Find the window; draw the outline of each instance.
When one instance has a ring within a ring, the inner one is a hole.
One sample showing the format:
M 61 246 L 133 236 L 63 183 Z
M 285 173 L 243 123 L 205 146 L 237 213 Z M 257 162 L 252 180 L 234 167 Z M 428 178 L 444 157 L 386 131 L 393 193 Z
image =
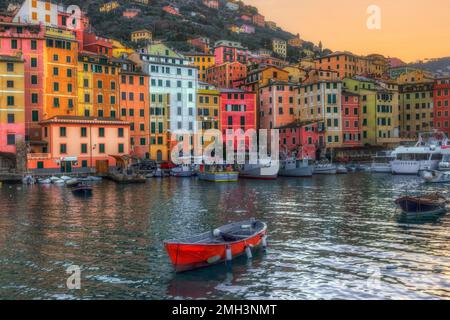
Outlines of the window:
M 67 145 L 65 144 L 60 144 L 60 153 L 62 154 L 66 154 L 67 152 Z
M 18 43 L 16 39 L 12 39 L 11 42 L 11 49 L 17 49 L 18 47 Z
M 32 68 L 36 68 L 37 66 L 37 58 L 31 58 L 30 63 Z
M 15 145 L 15 135 L 13 134 L 8 134 L 7 137 L 7 145 Z
M 7 88 L 14 88 L 14 81 L 10 80 L 8 80 L 7 83 Z
M 118 128 L 118 137 L 124 137 L 124 129 L 122 128 Z
M 7 96 L 7 105 L 10 106 L 14 106 L 15 103 L 14 96 Z
M 82 127 L 81 130 L 81 137 L 87 137 L 87 128 L 86 127 Z
M 99 143 L 99 153 L 105 153 L 105 144 L 101 143 L 100 145 Z
M 37 50 L 37 41 L 35 40 L 31 40 L 31 50 Z
M 120 153 L 124 153 L 124 144 L 120 143 L 119 145 L 118 143 L 118 152 Z
M 7 122 L 10 124 L 14 124 L 15 122 L 15 115 L 13 114 L 8 114 L 7 117 Z
M 34 122 L 38 122 L 39 120 L 39 111 L 37 110 L 32 110 L 32 121 Z
M 87 152 L 87 144 L 81 144 L 81 152 L 82 154 L 86 154 Z
M 99 137 L 104 137 L 105 135 L 105 129 L 103 128 L 99 128 Z
M 14 72 L 14 64 L 12 63 L 7 63 L 7 72 Z
M 67 132 L 66 127 L 60 127 L 60 137 L 66 137 Z

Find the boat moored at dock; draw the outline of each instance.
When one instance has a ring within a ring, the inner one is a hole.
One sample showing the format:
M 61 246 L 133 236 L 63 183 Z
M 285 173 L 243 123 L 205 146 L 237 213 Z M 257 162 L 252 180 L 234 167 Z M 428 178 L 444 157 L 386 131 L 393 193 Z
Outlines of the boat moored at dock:
M 288 177 L 311 177 L 313 174 L 314 167 L 311 159 L 306 159 L 308 158 L 302 159 L 288 158 L 280 161 L 280 165 L 279 176 Z
M 316 174 L 323 174 L 328 175 L 326 174 L 332 175 L 337 174 L 337 166 L 334 164 L 327 161 L 323 161 L 319 163 L 318 163 L 314 166 L 314 170 L 313 173 Z
M 247 163 L 241 166 L 239 172 L 239 177 L 246 179 L 269 180 L 273 180 L 277 179 L 280 167 L 279 160 L 275 161 L 271 159 L 259 159 L 257 164 L 253 164 Z
M 186 239 L 164 241 L 165 248 L 176 271 L 181 272 L 187 271 L 199 268 L 206 267 L 232 260 L 240 255 L 247 254 L 248 259 L 252 257 L 252 249 L 259 246 L 265 247 L 267 243 L 266 237 L 267 233 L 267 227 L 265 223 L 257 220 L 252 219 L 246 221 L 231 223 L 218 228 L 213 231 L 207 232 Z
M 373 158 L 371 166 L 371 172 L 376 173 L 392 173 L 392 167 L 391 162 L 395 160 L 395 155 L 392 154 L 392 151 L 381 151 L 383 152 L 378 152 Z
M 447 208 L 446 207 L 447 203 L 446 198 L 439 194 L 429 194 L 431 195 L 416 196 L 418 197 L 410 196 L 404 196 L 394 201 L 401 210 L 403 215 L 409 218 L 423 218 L 432 217 L 443 214 L 447 212 Z

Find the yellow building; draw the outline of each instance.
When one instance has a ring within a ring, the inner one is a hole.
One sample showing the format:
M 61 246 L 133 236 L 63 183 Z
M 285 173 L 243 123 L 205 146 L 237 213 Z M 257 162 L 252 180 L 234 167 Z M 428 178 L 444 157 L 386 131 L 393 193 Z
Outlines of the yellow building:
M 199 82 L 199 88 L 197 92 L 197 122 L 202 123 L 198 126 L 203 130 L 216 129 L 221 130 L 219 118 L 220 100 L 220 92 L 215 87 L 203 82 Z
M 119 5 L 118 1 L 110 1 L 100 6 L 99 11 L 103 13 L 107 13 L 120 7 L 120 3 Z
M 191 64 L 197 67 L 198 67 L 199 71 L 198 73 L 198 77 L 200 81 L 206 81 L 207 71 L 207 70 L 215 65 L 215 58 L 214 54 L 198 53 L 184 53 L 184 56 L 189 60 Z
M 306 70 L 299 65 L 294 65 L 283 68 L 283 70 L 288 72 L 289 73 L 288 78 L 289 82 L 296 83 L 300 83 L 306 78 L 307 72 Z
M 0 55 L 0 152 L 12 153 L 16 153 L 16 143 L 20 140 L 24 141 L 25 135 L 25 113 L 24 90 L 24 62 L 21 57 L 13 56 Z M 1 156 L 0 158 L 0 168 L 1 166 Z
M 113 57 L 118 58 L 122 58 L 126 57 L 131 54 L 134 53 L 134 50 L 125 46 L 120 42 L 116 40 L 112 40 L 112 44 L 113 46 L 112 51 Z
M 131 41 L 133 42 L 146 41 L 150 41 L 153 39 L 153 35 L 152 32 L 146 29 L 140 29 L 142 30 L 133 31 L 131 34 Z
M 292 46 L 290 47 L 300 48 L 302 45 L 303 41 L 301 39 L 299 34 L 297 34 L 296 37 L 288 40 L 288 45 Z
M 362 77 L 356 76 L 354 78 L 344 78 L 344 86 L 345 90 L 360 95 L 360 119 L 362 135 L 362 141 L 364 145 L 381 146 L 387 146 L 394 145 L 400 142 L 399 135 L 399 96 L 397 86 L 391 83 L 385 83 Z
M 170 94 L 164 93 L 151 93 L 150 96 L 150 158 L 159 162 L 164 161 L 168 161 L 170 147 L 169 143 L 170 115 Z

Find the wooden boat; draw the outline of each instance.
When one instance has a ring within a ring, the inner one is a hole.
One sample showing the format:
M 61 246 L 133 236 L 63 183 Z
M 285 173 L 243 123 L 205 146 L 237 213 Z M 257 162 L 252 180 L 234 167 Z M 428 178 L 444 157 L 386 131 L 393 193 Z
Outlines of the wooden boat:
M 164 245 L 172 263 L 177 272 L 181 272 L 209 266 L 229 261 L 245 253 L 251 259 L 251 248 L 259 246 L 266 247 L 266 240 L 267 228 L 266 223 L 253 219 L 245 221 L 232 223 L 221 227 L 212 231 L 197 235 L 186 239 L 165 241 Z
M 431 194 L 417 197 L 409 196 L 405 196 L 398 199 L 395 202 L 401 210 L 403 214 L 409 217 L 426 217 L 433 216 L 445 213 L 447 211 L 446 206 L 447 203 L 446 198 L 438 194 Z
M 82 197 L 91 196 L 93 192 L 93 188 L 87 185 L 80 184 L 80 185 L 72 187 L 71 190 L 74 195 L 79 196 L 84 196 Z

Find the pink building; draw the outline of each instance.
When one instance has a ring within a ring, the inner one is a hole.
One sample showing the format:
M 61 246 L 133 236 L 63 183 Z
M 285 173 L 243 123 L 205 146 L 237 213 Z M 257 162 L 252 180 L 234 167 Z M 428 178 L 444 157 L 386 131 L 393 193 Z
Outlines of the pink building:
M 224 137 L 224 142 L 226 138 L 226 133 L 228 129 L 236 130 L 241 129 L 245 131 L 252 129 L 257 130 L 256 117 L 256 94 L 254 93 L 247 92 L 237 89 L 222 89 L 221 91 L 220 108 L 219 115 L 221 127 Z
M 42 118 L 43 114 L 44 94 L 44 59 L 43 55 L 44 49 L 44 28 L 40 25 L 0 22 L 0 46 L 2 54 L 9 55 L 16 55 L 21 54 L 24 61 L 24 71 L 25 75 L 24 79 L 25 85 L 24 96 L 25 94 L 25 110 L 26 140 L 41 140 L 41 132 L 39 122 Z
M 361 132 L 361 128 L 359 118 L 360 114 L 359 101 L 359 95 L 346 92 L 342 92 L 342 119 L 343 141 L 343 147 L 363 147 Z
M 243 33 L 250 34 L 254 34 L 255 32 L 255 28 L 253 26 L 245 24 L 243 24 L 240 28 L 240 32 Z
M 203 0 L 203 4 L 208 7 L 212 9 L 219 9 L 219 1 L 217 0 Z
M 169 6 L 165 6 L 161 9 L 166 12 L 170 14 L 180 16 L 179 9 L 175 7 Z
M 237 42 L 229 41 L 225 40 L 221 40 L 216 42 L 214 51 L 215 57 L 215 62 L 218 66 L 226 62 L 239 62 L 243 64 L 247 64 L 248 60 L 249 52 L 247 48 L 243 47 L 241 43 Z
M 123 13 L 123 17 L 130 19 L 134 18 L 135 17 L 141 13 L 141 9 L 131 8 L 130 9 L 126 9 Z
M 248 22 L 252 22 L 253 21 L 252 17 L 251 17 L 247 15 L 242 15 L 241 18 L 241 20 Z

